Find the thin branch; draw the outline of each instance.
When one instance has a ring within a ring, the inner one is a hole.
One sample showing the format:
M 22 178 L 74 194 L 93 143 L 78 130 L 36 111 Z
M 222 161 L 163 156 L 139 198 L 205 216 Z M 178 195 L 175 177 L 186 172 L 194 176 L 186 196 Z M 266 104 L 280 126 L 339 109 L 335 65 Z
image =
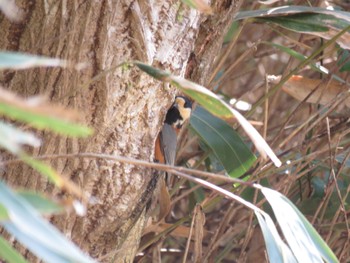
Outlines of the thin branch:
M 105 154 L 91 153 L 73 153 L 71 154 L 43 155 L 42 156 L 32 157 L 32 158 L 40 160 L 47 160 L 67 158 L 82 158 L 101 159 L 117 161 L 119 162 L 132 164 L 155 169 L 171 173 L 174 171 L 185 173 L 189 173 L 198 176 L 211 179 L 218 180 L 230 183 L 237 183 L 249 186 L 254 187 L 254 183 L 244 181 L 239 179 L 202 171 L 190 169 L 188 168 L 157 163 L 122 156 Z M 0 162 L 0 166 L 7 166 L 20 163 L 23 160 L 19 159 L 13 159 Z M 182 177 L 184 176 L 178 175 Z

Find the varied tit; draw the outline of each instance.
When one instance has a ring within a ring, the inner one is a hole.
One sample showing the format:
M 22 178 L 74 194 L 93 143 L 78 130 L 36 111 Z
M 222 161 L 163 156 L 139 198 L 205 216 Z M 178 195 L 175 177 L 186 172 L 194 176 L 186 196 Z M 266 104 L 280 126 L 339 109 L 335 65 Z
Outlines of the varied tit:
M 181 96 L 177 96 L 173 104 L 167 112 L 163 127 L 157 138 L 155 148 L 155 158 L 158 162 L 171 165 L 174 165 L 176 156 L 177 136 L 183 125 L 185 121 L 189 119 L 192 109 L 192 102 L 188 98 Z

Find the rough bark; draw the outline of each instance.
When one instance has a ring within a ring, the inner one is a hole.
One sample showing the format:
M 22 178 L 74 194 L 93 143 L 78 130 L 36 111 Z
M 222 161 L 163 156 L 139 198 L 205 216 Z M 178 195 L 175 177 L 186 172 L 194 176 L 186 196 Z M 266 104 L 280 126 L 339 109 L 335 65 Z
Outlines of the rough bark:
M 25 19 L 20 23 L 12 23 L 5 18 L 1 18 L 0 32 L 2 36 L 0 43 L 0 49 L 26 52 L 65 59 L 76 62 L 83 62 L 87 65 L 83 70 L 52 68 L 44 68 L 20 71 L 3 71 L 0 79 L 2 85 L 26 97 L 44 93 L 51 101 L 80 110 L 84 122 L 95 129 L 95 134 L 86 140 L 70 139 L 47 132 L 42 133 L 43 147 L 33 151 L 33 155 L 59 154 L 85 152 L 116 154 L 146 160 L 153 161 L 153 146 L 167 108 L 172 102 L 175 90 L 152 79 L 134 68 L 128 69 L 119 68 L 103 75 L 105 71 L 124 61 L 139 60 L 181 75 L 186 75 L 203 84 L 207 77 L 224 34 L 238 8 L 238 1 L 218 1 L 212 5 L 216 14 L 212 16 L 206 16 L 186 7 L 179 1 L 23 1 L 18 3 L 25 12 Z M 99 199 L 97 204 L 89 205 L 86 217 L 79 217 L 72 213 L 54 217 L 50 220 L 78 245 L 96 259 L 103 261 L 131 262 L 136 251 L 145 219 L 145 203 L 155 189 L 154 171 L 131 165 L 104 160 L 70 159 L 61 159 L 50 162 L 59 173 L 69 177 L 87 192 Z M 62 194 L 52 184 L 25 165 L 10 167 L 1 176 L 10 184 L 47 192 L 57 196 Z M 89 83 L 94 76 L 100 76 L 95 82 Z

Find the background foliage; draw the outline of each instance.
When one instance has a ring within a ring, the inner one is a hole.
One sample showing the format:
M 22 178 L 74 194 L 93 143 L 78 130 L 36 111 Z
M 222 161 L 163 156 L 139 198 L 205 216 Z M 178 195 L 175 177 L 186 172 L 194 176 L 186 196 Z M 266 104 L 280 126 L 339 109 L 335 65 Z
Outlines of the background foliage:
M 145 230 L 137 261 L 144 262 L 161 258 L 162 262 L 193 261 L 249 262 L 267 260 L 274 262 L 303 262 L 307 257 L 312 262 L 337 262 L 336 256 L 342 263 L 350 260 L 348 215 L 349 211 L 349 166 L 348 103 L 349 40 L 350 7 L 347 1 L 334 1 L 331 6 L 325 1 L 245 1 L 218 54 L 217 64 L 208 83 L 201 86 L 139 62 L 131 63 L 159 80 L 169 82 L 200 104 L 194 111 L 187 129 L 181 135 L 177 163 L 195 169 L 242 180 L 229 180 L 207 179 L 219 185 L 220 189 L 200 188 L 195 182 L 203 185 L 206 183 L 174 176 L 170 188 L 171 212 L 159 221 L 154 215 Z M 38 216 L 61 212 L 73 207 L 84 216 L 84 205 L 76 202 L 78 197 L 88 203 L 89 199 L 73 184 L 44 163 L 27 155 L 22 145 L 37 147 L 41 145 L 40 139 L 31 132 L 22 130 L 3 120 L 0 124 L 0 146 L 50 179 L 56 186 L 69 192 L 74 197 L 63 204 L 57 204 L 38 193 L 10 190 L 5 183 L 0 183 L 0 220 L 6 231 L 47 262 L 93 262 L 52 226 Z M 40 100 L 26 100 L 1 89 L 0 102 L 0 115 L 37 129 L 49 129 L 64 136 L 88 136 L 92 130 L 77 124 L 77 114 Z M 71 66 L 65 61 L 20 54 L 1 52 L 0 57 L 0 68 L 17 70 L 37 66 Z M 0 238 L 0 257 L 10 262 L 25 262 L 24 258 L 4 240 Z M 215 11 L 200 1 L 183 1 L 209 15 Z M 256 128 L 277 154 L 277 158 L 251 125 Z M 280 229 L 276 229 L 270 216 L 278 222 Z M 260 185 L 276 189 L 280 194 Z M 3 163 L 9 165 L 11 160 Z

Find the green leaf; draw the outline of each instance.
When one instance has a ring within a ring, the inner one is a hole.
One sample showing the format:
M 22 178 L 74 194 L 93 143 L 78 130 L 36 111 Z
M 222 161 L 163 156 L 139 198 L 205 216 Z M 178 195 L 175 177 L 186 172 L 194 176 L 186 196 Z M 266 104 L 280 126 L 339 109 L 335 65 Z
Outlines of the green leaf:
M 144 63 L 138 61 L 134 61 L 133 64 L 137 66 L 140 69 L 149 75 L 158 80 L 167 82 L 170 79 L 168 79 L 171 74 L 170 73 L 156 68 Z
M 273 23 L 290 30 L 302 33 L 306 33 L 318 36 L 328 40 L 331 39 L 344 29 L 350 25 L 350 13 L 337 10 L 331 10 L 324 8 L 320 8 L 301 6 L 284 6 L 280 7 L 262 10 L 246 11 L 240 12 L 235 19 L 237 20 L 250 18 L 253 21 L 261 21 L 271 23 Z M 350 49 L 350 32 L 344 32 L 343 35 L 336 39 L 337 43 L 342 47 L 346 49 Z
M 0 114 L 6 115 L 6 116 L 16 120 L 23 121 L 38 129 L 48 129 L 64 135 L 76 137 L 84 137 L 88 136 L 92 134 L 92 130 L 90 128 L 77 124 L 68 121 L 54 116 L 50 116 L 50 112 L 39 112 L 37 113 L 25 110 L 12 105 L 6 103 L 0 102 Z
M 42 66 L 55 67 L 59 66 L 60 67 L 65 67 L 68 63 L 64 60 L 54 58 L 50 58 L 41 56 L 37 56 L 23 53 L 15 52 L 0 52 L 0 70 L 3 69 L 24 69 L 34 67 Z
M 57 186 L 61 188 L 64 184 L 64 179 L 50 166 L 46 164 L 27 155 L 23 154 L 22 153 L 21 158 L 22 160 L 34 169 L 38 171 L 40 173 L 45 176 Z
M 36 210 L 41 214 L 48 215 L 50 215 L 54 213 L 59 213 L 63 211 L 63 207 L 56 203 L 52 201 L 37 193 L 26 191 L 20 191 L 15 194 L 17 194 L 29 203 Z M 4 206 L 0 204 L 0 221 L 8 220 L 9 218 L 8 212 Z
M 299 262 L 323 262 L 322 258 L 329 262 L 339 262 L 338 260 L 332 251 L 308 221 L 292 203 L 284 196 L 278 192 L 268 188 L 262 187 L 261 190 L 264 195 L 271 206 L 286 240 L 293 253 Z
M 22 255 L 17 252 L 14 248 L 12 248 L 8 242 L 0 236 L 0 259 L 2 259 L 9 263 L 27 263 L 27 262 L 23 257 Z
M 235 130 L 220 119 L 212 115 L 207 111 L 201 107 L 196 107 L 191 116 L 190 122 L 191 126 L 196 133 L 213 151 L 224 167 L 228 174 L 232 177 L 236 178 L 248 171 L 256 159 L 255 155 L 250 150 L 245 144 Z
M 343 72 L 350 71 L 350 52 L 347 50 L 341 49 L 338 53 L 338 59 L 337 63 L 339 67 L 340 66 L 342 67 L 338 70 L 341 72 Z
M 45 262 L 82 262 L 91 263 L 95 261 L 79 250 L 74 243 L 69 240 L 53 226 L 39 216 L 38 212 L 26 201 L 20 196 L 11 191 L 6 185 L 0 182 L 0 203 L 7 209 L 10 221 L 1 222 L 4 228 L 20 242 Z
M 224 38 L 223 43 L 224 44 L 226 44 L 230 42 L 239 31 L 239 23 L 236 21 L 234 21 L 231 25 L 229 29 Z
M 303 61 L 307 59 L 307 57 L 300 53 L 290 48 L 274 43 L 262 41 L 261 44 L 265 44 L 276 48 L 282 51 L 299 60 L 299 61 Z M 325 74 L 329 74 L 329 70 L 326 68 L 318 64 L 314 63 L 310 63 L 310 65 L 315 71 L 320 72 Z M 342 80 L 338 77 L 335 79 L 339 80 L 339 78 L 341 82 L 344 82 L 344 80 Z M 334 77 L 336 77 L 335 75 Z
M 270 17 L 256 18 L 256 21 L 260 22 L 258 21 L 273 23 L 290 30 L 298 32 L 326 32 L 328 31 L 328 27 L 323 24 L 320 24 L 320 15 L 314 14 L 298 14 L 296 15 L 284 16 L 274 17 Z M 328 17 L 333 18 L 332 16 L 328 16 Z
M 264 17 L 286 16 L 288 15 L 306 13 L 312 13 L 330 15 L 343 20 L 350 22 L 350 13 L 348 12 L 337 10 L 332 10 L 325 8 L 312 7 L 304 6 L 281 6 L 276 8 L 264 9 L 249 11 L 243 11 L 239 12 L 235 18 L 235 20 L 240 20 L 249 18 Z
M 7 212 L 6 208 L 2 205 L 0 203 L 0 221 L 3 220 L 8 220 L 9 218 L 8 212 Z

